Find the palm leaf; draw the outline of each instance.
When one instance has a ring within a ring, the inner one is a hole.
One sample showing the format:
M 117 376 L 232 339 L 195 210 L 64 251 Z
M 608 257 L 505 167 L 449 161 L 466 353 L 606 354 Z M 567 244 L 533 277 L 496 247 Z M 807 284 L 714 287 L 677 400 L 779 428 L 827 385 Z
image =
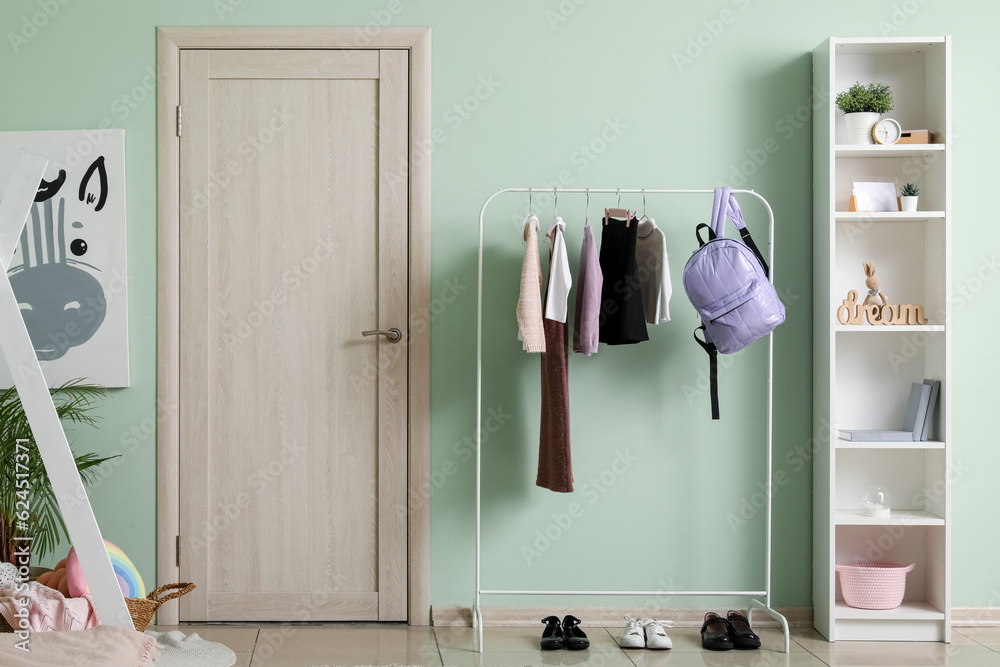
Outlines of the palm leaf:
M 27 534 L 33 536 L 32 553 L 39 557 L 53 551 L 63 537 L 68 537 L 59 506 L 33 438 L 31 429 L 15 388 L 0 392 L 0 460 L 8 474 L 0 474 L 0 534 L 0 547 L 0 561 L 14 536 L 17 495 L 18 490 L 25 490 L 31 508 Z M 58 416 L 64 423 L 97 427 L 100 418 L 91 412 L 98 407 L 99 400 L 107 396 L 106 388 L 84 384 L 80 379 L 50 389 Z M 73 454 L 76 466 L 85 485 L 93 483 L 97 479 L 96 468 L 114 457 L 102 457 L 93 453 Z M 28 454 L 27 470 L 14 466 L 17 453 Z M 19 479 L 27 481 L 19 487 L 16 472 L 27 474 Z M 28 440 L 18 450 L 17 440 Z

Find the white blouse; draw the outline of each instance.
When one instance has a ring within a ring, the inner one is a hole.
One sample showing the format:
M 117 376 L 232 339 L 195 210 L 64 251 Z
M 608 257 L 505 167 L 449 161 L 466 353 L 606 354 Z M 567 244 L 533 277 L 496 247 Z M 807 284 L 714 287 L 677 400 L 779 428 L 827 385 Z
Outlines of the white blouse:
M 550 254 L 549 271 L 544 314 L 545 318 L 563 323 L 567 322 L 568 304 L 568 298 L 572 284 L 571 271 L 563 232 L 565 228 L 565 222 L 558 216 L 546 235 L 546 241 L 550 247 Z

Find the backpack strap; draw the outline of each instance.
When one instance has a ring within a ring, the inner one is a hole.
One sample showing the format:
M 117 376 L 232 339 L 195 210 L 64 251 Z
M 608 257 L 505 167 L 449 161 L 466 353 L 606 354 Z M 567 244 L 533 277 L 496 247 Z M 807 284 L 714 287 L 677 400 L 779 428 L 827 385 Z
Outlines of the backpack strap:
M 727 215 L 739 232 L 742 240 L 754 254 L 760 262 L 764 270 L 765 276 L 769 276 L 769 267 L 762 254 L 756 245 L 745 223 L 742 212 L 734 195 L 730 193 L 728 198 Z
M 711 228 L 717 238 L 725 237 L 725 223 L 727 216 L 739 233 L 742 241 L 754 254 L 764 269 L 765 276 L 769 276 L 769 267 L 762 254 L 753 239 L 745 223 L 742 212 L 730 187 L 715 188 L 715 197 L 713 205 L 713 219 Z
M 725 222 L 728 205 L 728 201 L 731 191 L 730 186 L 715 188 L 711 228 L 717 238 L 725 237 Z
M 706 352 L 709 355 L 710 367 L 709 377 L 710 381 L 710 391 L 712 419 L 719 420 L 718 369 L 718 351 L 716 347 L 709 337 L 706 327 L 703 325 L 696 328 L 693 335 L 695 340 Z M 703 331 L 705 340 L 700 339 L 697 334 L 699 330 Z
M 702 239 L 700 235 L 702 228 L 707 229 L 708 233 L 709 241 L 713 240 L 717 238 L 715 233 L 711 226 L 705 223 L 701 223 L 696 226 L 696 237 L 698 241 L 700 247 L 704 246 L 706 242 Z

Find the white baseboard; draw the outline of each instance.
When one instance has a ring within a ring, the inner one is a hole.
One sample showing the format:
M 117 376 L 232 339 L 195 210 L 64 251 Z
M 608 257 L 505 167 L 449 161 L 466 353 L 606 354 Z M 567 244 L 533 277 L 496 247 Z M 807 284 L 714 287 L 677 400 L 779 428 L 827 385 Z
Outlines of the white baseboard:
M 675 627 L 701 627 L 706 609 L 681 609 L 675 608 L 641 609 L 622 607 L 517 607 L 487 606 L 482 608 L 484 625 L 492 627 L 532 627 L 539 624 L 541 619 L 550 615 L 562 616 L 572 614 L 582 619 L 589 627 L 624 627 L 623 614 L 635 615 L 641 612 L 641 616 L 673 621 Z M 432 610 L 433 626 L 472 627 L 472 612 L 470 607 L 454 606 L 433 606 Z M 776 610 L 784 615 L 790 627 L 810 628 L 813 624 L 812 607 L 795 607 Z M 755 610 L 752 619 L 754 625 L 763 627 L 778 626 L 778 622 L 759 610 Z M 718 613 L 724 615 L 727 610 L 719 607 Z
M 1000 626 L 1000 607 L 952 607 L 952 625 L 960 627 L 991 626 Z
M 494 627 L 531 627 L 537 625 L 542 617 L 550 615 L 562 616 L 572 614 L 583 619 L 590 627 L 614 627 L 623 626 L 622 615 L 627 614 L 635 615 L 638 610 L 630 608 L 594 607 L 581 608 L 573 607 L 516 607 L 488 606 L 483 608 L 484 625 Z M 1000 607 L 953 607 L 952 612 L 952 626 L 957 627 L 983 627 L 1000 626 Z M 704 610 L 668 608 L 642 610 L 642 615 L 675 622 L 675 627 L 701 627 Z M 433 625 L 444 627 L 472 627 L 471 607 L 453 606 L 433 606 L 432 611 Z M 811 628 L 813 624 L 813 611 L 811 607 L 778 608 L 785 617 L 791 628 Z M 762 612 L 756 610 L 753 616 L 753 625 L 764 627 L 779 625 L 776 621 Z M 727 610 L 719 608 L 720 615 Z

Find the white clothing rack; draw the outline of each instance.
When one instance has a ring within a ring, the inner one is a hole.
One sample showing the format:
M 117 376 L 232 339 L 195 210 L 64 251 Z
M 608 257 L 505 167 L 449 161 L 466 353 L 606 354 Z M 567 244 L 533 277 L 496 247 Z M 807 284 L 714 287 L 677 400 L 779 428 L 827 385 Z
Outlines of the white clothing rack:
M 481 539 L 482 529 L 481 496 L 482 368 L 482 346 L 484 217 L 486 209 L 495 198 L 504 193 L 537 193 L 570 194 L 633 194 L 653 195 L 666 194 L 714 194 L 714 189 L 684 189 L 502 188 L 488 198 L 483 204 L 479 218 L 478 277 L 477 293 L 476 442 L 476 558 L 475 579 L 476 589 L 473 610 L 473 624 L 477 631 L 476 651 L 481 653 L 483 646 L 483 619 L 481 605 L 481 595 L 595 596 L 724 596 L 750 598 L 746 617 L 751 620 L 753 609 L 759 609 L 778 621 L 783 629 L 785 654 L 790 650 L 787 619 L 771 607 L 771 558 L 772 500 L 770 486 L 766 494 L 765 521 L 765 565 L 763 590 L 711 591 L 591 591 L 569 590 L 505 590 L 483 589 L 481 583 Z M 766 479 L 770 479 L 772 472 L 772 436 L 773 414 L 772 392 L 773 376 L 773 338 L 768 334 L 767 413 L 766 439 L 767 443 Z M 773 211 L 765 198 L 752 190 L 733 189 L 733 193 L 754 196 L 766 207 L 769 219 L 769 251 L 770 281 L 774 281 L 774 222 Z

